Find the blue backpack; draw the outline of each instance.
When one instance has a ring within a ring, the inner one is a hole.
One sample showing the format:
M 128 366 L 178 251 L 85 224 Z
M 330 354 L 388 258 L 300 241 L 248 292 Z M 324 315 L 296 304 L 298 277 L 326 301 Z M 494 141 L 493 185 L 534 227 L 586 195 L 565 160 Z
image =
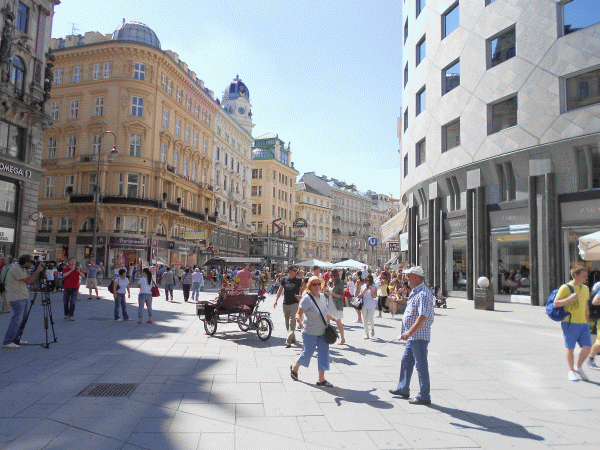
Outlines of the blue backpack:
M 554 301 L 558 292 L 560 288 L 559 289 L 555 289 L 549 294 L 546 305 L 546 312 L 549 317 L 554 321 L 562 321 L 566 316 L 571 316 L 570 312 L 565 311 L 564 307 L 558 307 L 554 306 Z M 566 284 L 572 294 L 574 293 L 574 289 L 570 284 Z

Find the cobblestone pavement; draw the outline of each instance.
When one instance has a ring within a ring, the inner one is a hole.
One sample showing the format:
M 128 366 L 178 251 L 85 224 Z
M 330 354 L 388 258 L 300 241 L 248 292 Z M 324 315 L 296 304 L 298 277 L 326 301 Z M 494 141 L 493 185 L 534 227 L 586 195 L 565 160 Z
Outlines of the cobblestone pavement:
M 17 350 L 0 350 L 0 449 L 278 449 L 374 449 L 435 448 L 598 449 L 600 444 L 600 372 L 587 370 L 591 382 L 568 382 L 560 326 L 546 318 L 543 308 L 512 304 L 496 304 L 496 311 L 475 311 L 471 301 L 451 298 L 447 309 L 436 309 L 429 355 L 433 406 L 419 406 L 387 393 L 396 386 L 404 344 L 398 340 L 400 320 L 386 315 L 376 321 L 376 339 L 363 340 L 363 328 L 351 322 L 357 317 L 351 308 L 344 310 L 348 345 L 331 348 L 332 368 L 326 375 L 335 388 L 317 388 L 316 359 L 299 373 L 300 382 L 290 380 L 289 367 L 299 353 L 299 347 L 285 348 L 282 307 L 273 313 L 275 329 L 267 343 L 259 340 L 255 332 L 241 332 L 235 324 L 219 325 L 216 335 L 208 337 L 195 314 L 195 304 L 183 303 L 181 290 L 176 291 L 176 304 L 154 299 L 154 324 L 137 324 L 137 289 L 133 289 L 128 309 L 133 322 L 113 322 L 113 304 L 105 287 L 101 287 L 101 299 L 87 300 L 87 293 L 82 287 L 73 322 L 63 321 L 61 293 L 51 295 L 58 342 L 46 349 L 32 344 Z M 130 397 L 104 398 L 76 396 L 91 383 L 140 383 Z M 38 298 L 23 337 L 31 343 L 45 342 L 42 311 Z M 0 333 L 4 334 L 11 315 L 0 315 Z M 273 296 L 269 296 L 262 309 L 273 312 Z M 419 390 L 416 373 L 412 385 L 413 395 Z M 203 293 L 204 298 L 214 297 L 215 293 Z

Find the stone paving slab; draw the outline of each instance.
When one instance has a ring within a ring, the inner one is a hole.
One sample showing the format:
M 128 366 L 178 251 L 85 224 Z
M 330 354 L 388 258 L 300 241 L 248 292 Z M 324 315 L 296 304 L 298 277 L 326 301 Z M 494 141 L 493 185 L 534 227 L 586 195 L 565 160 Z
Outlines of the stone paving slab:
M 275 328 L 271 339 L 262 343 L 254 332 L 243 332 L 234 324 L 219 324 L 215 336 L 207 336 L 192 303 L 184 303 L 178 289 L 175 304 L 154 298 L 155 323 L 113 322 L 113 303 L 103 286 L 100 300 L 87 300 L 82 288 L 73 323 L 62 320 L 62 295 L 52 295 L 57 342 L 46 349 L 33 344 L 18 350 L 0 350 L 0 449 L 254 449 L 414 449 L 437 448 L 596 449 L 600 444 L 600 372 L 588 370 L 591 382 L 568 382 L 560 327 L 546 318 L 543 308 L 512 304 L 496 304 L 496 311 L 475 311 L 471 301 L 451 298 L 447 309 L 437 310 L 429 350 L 433 406 L 417 406 L 387 392 L 396 386 L 404 343 L 395 340 L 400 332 L 400 318 L 376 318 L 376 339 L 363 340 L 363 327 L 351 322 L 355 314 L 347 309 L 346 346 L 331 346 L 331 369 L 326 375 L 335 387 L 322 389 L 314 384 L 317 378 L 316 358 L 299 372 L 300 382 L 291 381 L 288 368 L 299 356 L 301 347 L 285 348 L 282 310 L 272 311 L 273 295 L 262 306 L 273 313 Z M 102 382 L 141 383 L 129 398 L 84 398 L 76 395 L 89 384 Z M 23 338 L 33 343 L 45 342 L 41 306 L 35 305 Z M 134 287 L 127 311 L 137 317 L 137 291 Z M 5 331 L 11 315 L 1 315 L 0 332 Z M 411 385 L 411 393 L 419 392 L 416 372 Z M 204 299 L 214 298 L 215 292 L 202 294 Z

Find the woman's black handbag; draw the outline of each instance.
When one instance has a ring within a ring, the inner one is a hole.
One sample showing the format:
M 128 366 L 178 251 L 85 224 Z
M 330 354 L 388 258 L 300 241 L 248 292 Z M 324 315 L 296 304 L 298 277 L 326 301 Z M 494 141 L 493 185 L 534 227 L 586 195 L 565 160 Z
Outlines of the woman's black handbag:
M 324 335 L 326 340 L 328 344 L 334 344 L 338 339 L 338 334 L 336 330 L 332 325 L 328 325 L 326 322 L 324 317 L 317 303 L 311 294 L 309 294 L 310 298 L 312 299 L 320 314 L 325 325 L 325 331 Z
M 357 310 L 362 310 L 363 306 L 363 300 L 360 298 L 356 297 L 351 301 L 350 302 L 350 306 L 351 306 Z

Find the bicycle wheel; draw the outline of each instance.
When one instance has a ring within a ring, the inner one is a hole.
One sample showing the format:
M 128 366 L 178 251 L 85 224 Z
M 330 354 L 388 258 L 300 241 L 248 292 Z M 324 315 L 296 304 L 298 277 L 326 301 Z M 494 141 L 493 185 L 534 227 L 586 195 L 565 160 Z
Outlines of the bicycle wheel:
M 269 339 L 271 335 L 272 331 L 272 325 L 270 321 L 266 318 L 262 317 L 264 318 L 260 318 L 257 324 L 257 334 L 259 338 L 263 341 L 265 341 Z
M 251 323 L 251 315 L 249 314 L 243 314 L 245 315 L 241 315 L 238 324 L 240 330 L 245 332 L 249 330 Z
M 216 315 L 213 315 L 210 320 L 205 320 L 204 323 L 204 328 L 207 335 L 214 335 L 217 329 L 217 319 Z

